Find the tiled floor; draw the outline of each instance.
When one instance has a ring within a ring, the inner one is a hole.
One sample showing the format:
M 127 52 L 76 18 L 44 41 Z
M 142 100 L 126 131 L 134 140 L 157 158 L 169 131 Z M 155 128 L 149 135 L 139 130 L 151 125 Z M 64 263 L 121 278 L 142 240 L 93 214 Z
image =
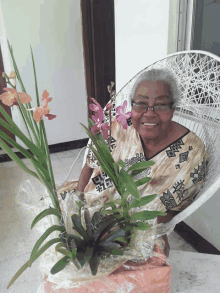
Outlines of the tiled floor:
M 17 270 L 29 259 L 30 253 L 35 243 L 39 236 L 34 230 L 30 230 L 30 226 L 32 218 L 30 214 L 24 213 L 16 201 L 16 196 L 18 192 L 20 184 L 31 177 L 26 173 L 13 162 L 0 163 L 0 222 L 1 224 L 0 237 L 0 293 L 36 293 L 42 277 L 38 270 L 39 261 L 34 262 L 31 268 L 27 269 L 24 273 L 12 286 L 8 291 L 6 288 L 8 283 Z M 69 170 L 80 149 L 79 149 L 57 153 L 51 155 L 52 164 L 56 183 L 61 184 L 66 178 L 69 172 Z M 197 252 L 188 244 L 176 233 L 173 232 L 168 236 L 171 250 Z M 71 173 L 70 180 L 78 178 L 82 167 L 84 151 L 83 151 Z M 25 158 L 23 161 L 29 166 L 32 166 Z

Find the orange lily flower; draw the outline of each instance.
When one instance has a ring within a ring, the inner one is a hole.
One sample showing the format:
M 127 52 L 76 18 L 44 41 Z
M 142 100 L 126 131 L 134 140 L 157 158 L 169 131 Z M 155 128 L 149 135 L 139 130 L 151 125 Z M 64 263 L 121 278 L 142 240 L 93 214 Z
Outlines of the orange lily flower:
M 10 107 L 14 105 L 19 106 L 17 95 L 18 95 L 22 104 L 25 104 L 31 102 L 32 98 L 27 93 L 21 92 L 17 92 L 15 89 L 11 88 L 3 88 L 6 92 L 1 95 L 0 94 L 0 99 L 2 102 L 4 104 Z
M 49 121 L 50 120 L 54 119 L 57 115 L 49 114 L 50 110 L 52 110 L 48 107 L 48 103 L 51 102 L 52 98 L 50 97 L 49 96 L 49 92 L 48 94 L 47 90 L 44 90 L 42 94 L 42 98 L 41 101 L 43 102 L 42 106 L 36 108 L 30 109 L 26 109 L 29 110 L 35 110 L 33 114 L 33 119 L 37 122 L 38 122 L 43 119 L 43 116 L 47 117 Z

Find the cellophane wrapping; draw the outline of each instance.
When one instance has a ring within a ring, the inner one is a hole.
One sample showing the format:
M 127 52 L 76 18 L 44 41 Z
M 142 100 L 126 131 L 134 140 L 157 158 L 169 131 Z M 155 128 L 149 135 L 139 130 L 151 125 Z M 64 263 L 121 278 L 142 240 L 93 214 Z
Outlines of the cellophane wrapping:
M 54 284 L 53 289 L 63 289 L 78 288 L 87 285 L 89 289 L 91 284 L 96 280 L 106 283 L 106 277 L 112 273 L 128 261 L 130 261 L 130 265 L 126 264 L 126 270 L 132 269 L 134 264 L 145 264 L 150 258 L 155 257 L 166 265 L 170 265 L 169 259 L 165 256 L 164 251 L 165 241 L 161 238 L 157 238 L 156 231 L 156 218 L 147 222 L 152 227 L 151 232 L 147 231 L 137 231 L 132 245 L 126 248 L 125 248 L 123 256 L 113 255 L 101 260 L 99 266 L 96 276 L 91 275 L 89 264 L 85 264 L 79 271 L 72 262 L 61 271 L 54 275 L 50 274 L 51 269 L 57 261 L 63 257 L 62 253 L 57 252 L 54 245 L 45 251 L 41 257 L 39 268 L 43 275 L 47 275 L 47 280 Z M 34 179 L 30 179 L 21 184 L 18 194 L 17 200 L 27 212 L 32 214 L 33 218 L 42 211 L 51 206 L 52 208 L 52 202 L 46 189 L 40 182 Z M 78 207 L 76 203 L 79 199 L 77 195 L 73 193 L 67 192 L 64 201 L 60 196 L 59 200 L 63 218 L 67 232 L 67 233 L 75 235 L 75 230 L 72 229 L 71 215 L 78 214 Z M 37 230 L 40 237 L 50 226 L 60 224 L 57 217 L 53 215 L 50 215 L 39 221 L 33 229 Z M 85 203 L 82 210 L 82 223 L 84 223 L 83 210 L 86 207 L 89 211 L 91 216 L 102 207 L 103 202 L 98 202 L 96 198 L 96 205 L 89 206 Z M 60 233 L 55 231 L 48 237 L 42 245 L 51 239 L 59 237 Z M 152 205 L 151 210 L 157 210 Z M 155 243 L 158 249 L 154 250 Z M 130 292 L 128 291 L 116 291 L 119 292 Z M 91 200 L 92 194 L 89 194 Z M 133 209 L 132 213 L 137 211 Z M 132 283 L 131 285 L 132 289 L 134 286 Z

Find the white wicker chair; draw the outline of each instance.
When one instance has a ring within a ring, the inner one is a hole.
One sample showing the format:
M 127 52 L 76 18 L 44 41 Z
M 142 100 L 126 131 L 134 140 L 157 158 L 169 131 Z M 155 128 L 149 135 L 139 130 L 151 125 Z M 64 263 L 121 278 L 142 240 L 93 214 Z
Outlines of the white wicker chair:
M 122 105 L 124 100 L 128 97 L 130 90 L 139 74 L 143 71 L 149 70 L 153 68 L 169 68 L 175 74 L 181 85 L 181 97 L 174 113 L 173 120 L 185 126 L 199 136 L 204 143 L 210 159 L 208 166 L 208 170 L 203 188 L 200 191 L 193 203 L 187 208 L 174 217 L 172 220 L 164 224 L 157 225 L 157 237 L 166 234 L 170 234 L 178 223 L 184 220 L 209 199 L 220 187 L 220 92 L 220 58 L 213 54 L 203 51 L 184 51 L 172 54 L 152 64 L 140 72 L 131 80 L 126 84 L 116 96 L 116 103 L 115 107 Z M 83 166 L 84 166 L 88 152 L 87 147 L 84 157 Z M 115 116 L 114 110 L 111 116 Z M 131 110 L 128 105 L 127 111 Z M 92 142 L 89 140 L 88 145 Z

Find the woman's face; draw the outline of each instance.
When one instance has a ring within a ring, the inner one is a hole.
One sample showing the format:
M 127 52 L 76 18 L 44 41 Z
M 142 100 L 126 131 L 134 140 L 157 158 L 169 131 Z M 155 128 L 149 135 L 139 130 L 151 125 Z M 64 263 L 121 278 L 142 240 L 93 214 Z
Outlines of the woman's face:
M 132 107 L 132 112 L 131 116 L 132 122 L 135 128 L 142 138 L 149 139 L 157 139 L 162 132 L 166 131 L 171 125 L 171 120 L 173 116 L 174 109 L 167 110 L 155 113 L 150 107 L 147 112 L 140 113 L 136 111 Z M 148 106 L 154 106 L 160 104 L 166 105 L 170 105 L 171 101 L 169 97 L 169 86 L 161 81 L 142 81 L 138 86 L 135 93 L 134 98 L 134 103 L 143 103 Z M 144 123 L 149 123 L 155 125 L 144 125 Z

